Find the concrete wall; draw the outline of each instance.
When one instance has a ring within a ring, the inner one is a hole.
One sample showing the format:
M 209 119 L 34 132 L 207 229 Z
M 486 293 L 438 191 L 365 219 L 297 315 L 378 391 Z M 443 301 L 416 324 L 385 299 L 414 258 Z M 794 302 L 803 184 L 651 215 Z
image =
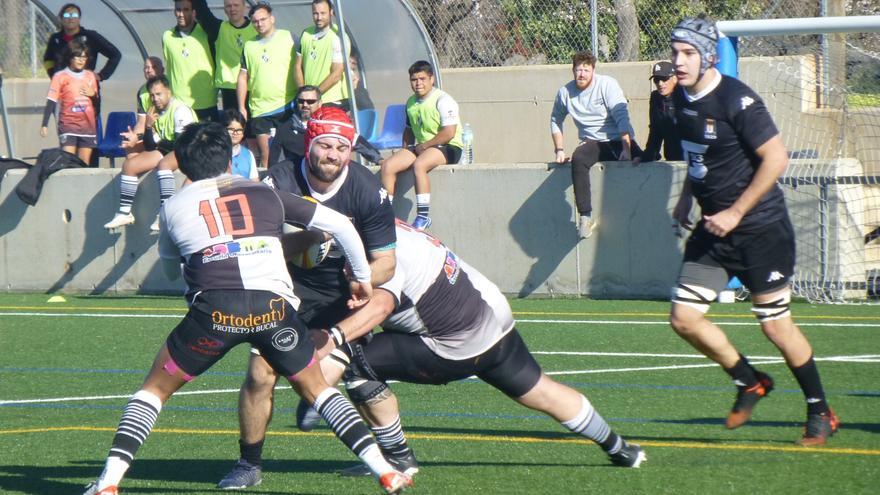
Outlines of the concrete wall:
M 686 170 L 682 163 L 650 163 L 635 167 L 621 161 L 596 165 L 591 171 L 594 213 L 599 219 L 598 231 L 588 240 L 577 239 L 570 168 L 531 163 L 440 167 L 432 172 L 432 232 L 507 292 L 519 296 L 564 294 L 606 298 L 666 298 L 678 272 L 684 240 L 674 237 L 670 213 L 676 202 Z M 37 206 L 28 208 L 13 191 L 26 170 L 8 171 L 0 186 L 0 287 L 13 291 L 179 292 L 183 285 L 167 283 L 157 262 L 156 238 L 148 233 L 158 208 L 157 184 L 153 173 L 143 177 L 133 209 L 137 222 L 119 234 L 110 234 L 101 227 L 117 209 L 118 188 L 117 169 L 81 169 L 60 171 L 48 178 Z M 866 202 L 873 199 L 859 186 L 842 186 L 829 189 L 829 230 L 822 234 L 818 227 L 818 188 L 804 185 L 785 191 L 798 236 L 798 269 L 807 280 L 821 277 L 821 259 L 828 258 L 836 268 L 828 273 L 847 282 L 864 282 L 866 270 L 880 268 L 875 252 L 865 251 L 863 243 Z M 816 170 L 846 176 L 861 166 L 853 159 L 817 166 L 795 162 L 788 170 L 789 176 L 808 176 Z M 411 174 L 402 174 L 395 201 L 395 213 L 410 221 L 416 216 Z M 825 236 L 829 244 L 820 246 L 818 238 Z
M 593 168 L 595 214 L 602 220 L 595 236 L 578 243 L 569 168 L 548 168 L 546 164 L 511 164 L 488 166 L 453 166 L 437 169 L 431 174 L 435 197 L 432 207 L 435 234 L 509 293 L 525 296 L 531 294 L 586 294 L 596 297 L 665 297 L 675 276 L 679 257 L 679 240 L 673 236 L 669 214 L 683 175 L 682 167 L 656 163 L 633 169 L 629 164 L 614 163 Z M 159 206 L 154 175 L 144 176 L 135 203 L 136 224 L 120 234 L 108 234 L 102 227 L 117 208 L 118 181 L 114 179 L 117 171 L 106 169 L 63 170 L 48 178 L 37 206 L 28 207 L 13 193 L 25 170 L 9 171 L 0 186 L 0 283 L 8 290 L 49 290 L 102 292 L 113 291 L 179 291 L 182 286 L 164 281 L 155 246 L 156 238 L 147 232 Z M 395 205 L 398 216 L 411 219 L 415 215 L 411 175 L 403 176 Z

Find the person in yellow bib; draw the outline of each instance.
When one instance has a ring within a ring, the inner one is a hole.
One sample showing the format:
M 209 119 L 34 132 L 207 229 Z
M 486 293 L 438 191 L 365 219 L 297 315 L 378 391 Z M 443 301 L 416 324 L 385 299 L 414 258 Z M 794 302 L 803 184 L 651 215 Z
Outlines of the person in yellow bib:
M 245 43 L 241 58 L 237 86 L 237 95 L 238 109 L 249 121 L 248 136 L 256 138 L 260 155 L 259 159 L 262 167 L 267 167 L 269 162 L 269 140 L 273 130 L 289 119 L 293 112 L 293 102 L 297 87 L 293 77 L 293 63 L 295 56 L 296 44 L 290 31 L 275 28 L 275 20 L 271 6 L 265 3 L 259 3 L 250 10 L 251 21 L 258 34 L 258 38 Z
M 122 148 L 126 150 L 127 157 L 133 154 L 143 151 L 143 144 L 136 136 L 141 135 L 145 132 L 146 124 L 145 126 L 147 112 L 152 106 L 151 98 L 146 84 L 153 78 L 166 75 L 163 63 L 160 57 L 154 56 L 149 56 L 144 60 L 143 72 L 145 83 L 139 87 L 136 93 L 136 123 L 134 129 L 129 128 L 127 132 L 122 134 L 123 137 L 132 136 L 133 141 L 123 140 L 121 144 Z
M 147 86 L 151 101 L 145 117 L 145 133 L 141 136 L 135 135 L 133 131 L 123 134 L 127 141 L 143 140 L 143 151 L 129 157 L 124 161 L 120 175 L 120 202 L 118 211 L 112 220 L 103 226 L 110 231 L 136 222 L 131 210 L 138 185 L 138 176 L 157 168 L 161 204 L 175 193 L 175 183 L 173 171 L 177 169 L 177 163 L 173 150 L 175 140 L 187 125 L 198 121 L 195 111 L 179 99 L 172 95 L 170 82 L 164 75 L 149 80 Z M 151 232 L 158 233 L 158 223 L 151 224 Z
M 223 7 L 228 20 L 222 20 L 214 15 L 209 8 L 206 0 L 193 0 L 197 23 L 207 32 L 209 44 L 214 53 L 214 85 L 220 92 L 222 105 L 224 110 L 238 110 L 236 89 L 241 57 L 245 42 L 256 39 L 258 34 L 247 15 L 247 8 L 245 0 L 223 0 Z
M 342 44 L 339 36 L 332 26 L 333 9 L 329 0 L 312 0 L 312 16 L 314 25 L 307 28 L 301 33 L 295 64 L 295 78 L 298 86 L 307 85 L 317 86 L 322 92 L 322 105 L 337 106 L 348 112 L 350 108 L 348 89 L 344 73 L 345 58 L 342 51 Z
M 402 148 L 380 164 L 381 182 L 392 200 L 395 189 L 397 174 L 412 167 L 415 179 L 417 215 L 412 225 L 419 230 L 424 230 L 432 223 L 429 215 L 430 201 L 430 182 L 427 174 L 439 165 L 458 163 L 461 157 L 462 143 L 461 139 L 462 127 L 460 121 L 458 104 L 451 96 L 435 86 L 434 70 L 430 63 L 424 60 L 415 62 L 409 69 L 410 84 L 414 94 L 408 100 L 406 104 L 407 123 L 403 136 Z
M 172 29 L 165 31 L 162 39 L 163 53 L 166 64 L 166 72 L 176 98 L 194 110 L 200 119 L 215 119 L 217 115 L 217 93 L 214 83 L 214 64 L 207 33 L 196 21 L 192 0 L 178 0 L 173 3 L 176 20 L 176 26 Z

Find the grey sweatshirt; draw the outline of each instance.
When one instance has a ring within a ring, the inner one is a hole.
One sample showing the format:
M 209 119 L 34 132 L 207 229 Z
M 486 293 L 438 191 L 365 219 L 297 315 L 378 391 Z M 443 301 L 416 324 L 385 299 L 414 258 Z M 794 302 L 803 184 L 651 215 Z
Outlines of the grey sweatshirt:
M 617 81 L 612 77 L 594 73 L 592 83 L 585 90 L 579 90 L 573 80 L 559 89 L 554 104 L 550 119 L 551 133 L 562 133 L 564 118 L 570 114 L 578 130 L 580 142 L 586 139 L 598 141 L 620 140 L 621 133 L 627 132 L 634 141 L 635 137 L 628 114 L 627 101 Z

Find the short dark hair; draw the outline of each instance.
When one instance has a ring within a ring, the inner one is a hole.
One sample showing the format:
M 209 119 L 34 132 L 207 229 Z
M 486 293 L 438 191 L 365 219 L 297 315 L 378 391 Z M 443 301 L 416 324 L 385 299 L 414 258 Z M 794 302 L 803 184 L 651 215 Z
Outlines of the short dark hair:
M 82 17 L 82 11 L 79 5 L 78 5 L 74 3 L 67 3 L 62 6 L 58 12 L 58 17 L 60 18 L 62 17 L 64 12 L 71 8 L 72 8 L 76 9 L 80 17 Z
M 419 60 L 414 63 L 409 67 L 408 72 L 410 76 L 416 73 L 421 72 L 425 72 L 430 76 L 434 76 L 434 70 L 432 65 L 427 61 L 423 60 Z
M 307 91 L 311 91 L 315 92 L 319 100 L 320 100 L 322 96 L 322 92 L 318 86 L 310 85 L 302 85 L 297 90 L 296 97 L 299 97 L 302 93 Z
M 572 57 L 572 68 L 575 69 L 580 65 L 586 64 L 592 67 L 596 66 L 597 59 L 591 52 L 585 51 L 581 51 L 576 53 Z
M 207 179 L 219 176 L 227 171 L 232 157 L 232 147 L 231 140 L 224 126 L 214 122 L 199 122 L 188 124 L 177 138 L 174 147 L 174 151 L 180 171 L 192 181 Z
M 335 10 L 334 9 L 333 4 L 331 0 L 312 0 L 312 5 L 316 5 L 322 3 L 326 3 L 331 11 Z
M 83 55 L 87 57 L 91 54 L 88 45 L 84 42 L 76 38 L 65 45 L 62 51 L 62 59 L 65 66 L 69 65 L 73 57 Z
M 147 81 L 146 86 L 147 91 L 150 91 L 155 84 L 161 84 L 167 88 L 171 88 L 170 82 L 165 75 L 161 75 L 152 78 Z
M 271 5 L 267 2 L 258 2 L 249 10 L 248 17 L 252 17 L 259 10 L 265 10 L 270 16 L 272 13 L 272 9 Z
M 246 128 L 247 120 L 243 114 L 239 110 L 234 108 L 230 108 L 223 111 L 221 115 L 220 122 L 225 128 L 232 122 L 236 122 L 240 123 L 244 127 Z

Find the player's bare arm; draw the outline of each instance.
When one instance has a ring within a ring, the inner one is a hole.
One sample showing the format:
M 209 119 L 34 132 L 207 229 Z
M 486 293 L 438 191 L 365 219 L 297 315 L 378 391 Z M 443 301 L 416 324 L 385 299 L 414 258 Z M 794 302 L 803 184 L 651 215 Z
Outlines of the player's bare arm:
M 784 172 L 788 164 L 787 152 L 779 134 L 778 134 L 756 149 L 756 153 L 761 160 L 760 164 L 751 182 L 732 206 L 713 215 L 704 215 L 705 225 L 708 232 L 723 238 L 736 227 L 744 216 L 773 188 L 779 178 Z
M 340 337 L 333 337 L 333 331 L 341 331 L 343 341 L 352 341 L 369 333 L 380 324 L 394 311 L 396 304 L 394 296 L 386 290 L 379 289 L 374 292 L 372 299 L 360 309 L 352 313 L 328 332 L 313 332 L 312 338 L 315 343 L 318 359 L 322 359 L 329 355 L 331 351 L 337 347 Z
M 673 211 L 672 217 L 680 226 L 690 230 L 693 228 L 692 222 L 690 221 L 689 214 L 691 210 L 693 202 L 693 197 L 691 187 L 691 181 L 686 177 L 685 179 L 679 199 Z
M 384 249 L 384 250 L 369 251 L 370 263 L 370 267 L 372 271 L 372 275 L 371 282 L 374 287 L 384 284 L 394 276 L 396 265 L 395 249 Z
M 338 82 L 342 79 L 344 69 L 344 65 L 340 62 L 341 63 L 332 63 L 331 66 L 330 72 L 326 78 L 320 83 L 319 88 L 323 93 L 327 92 L 331 88 Z

